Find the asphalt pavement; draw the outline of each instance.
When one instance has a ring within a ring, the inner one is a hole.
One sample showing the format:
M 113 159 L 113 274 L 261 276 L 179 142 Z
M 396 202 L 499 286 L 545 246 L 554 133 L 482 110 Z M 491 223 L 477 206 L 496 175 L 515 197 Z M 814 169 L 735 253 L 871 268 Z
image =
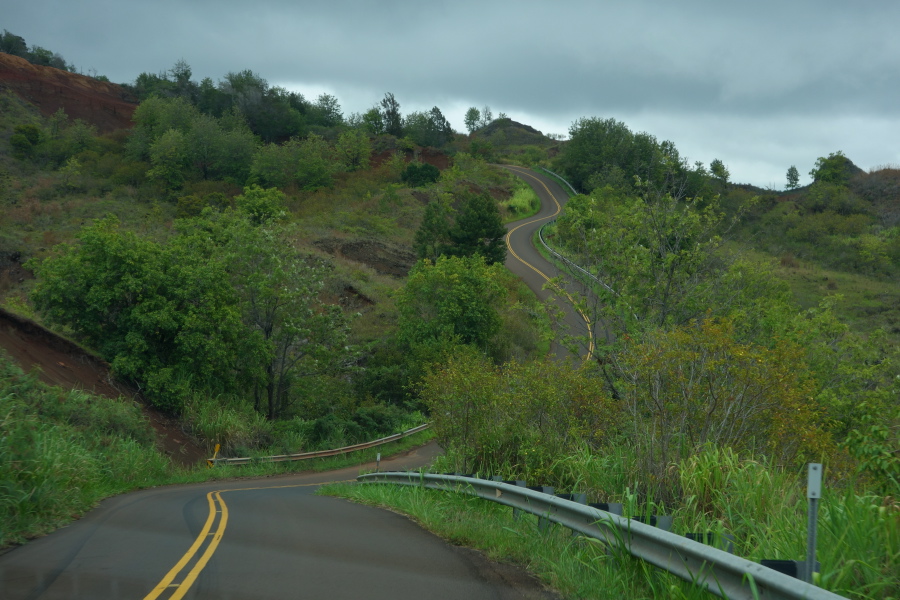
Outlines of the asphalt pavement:
M 507 258 L 505 264 L 510 271 L 519 276 L 543 303 L 555 298 L 551 306 L 562 313 L 562 317 L 556 325 L 557 336 L 550 350 L 560 359 L 580 358 L 589 354 L 596 333 L 586 317 L 575 308 L 574 303 L 576 286 L 551 262 L 540 253 L 533 242 L 537 232 L 543 225 L 556 219 L 569 197 L 556 180 L 546 175 L 522 167 L 499 165 L 529 184 L 541 200 L 541 209 L 537 214 L 529 218 L 507 224 Z M 558 341 L 563 336 L 576 336 L 587 340 L 574 355 Z M 560 277 L 559 286 L 547 285 L 548 281 Z
M 131 493 L 106 500 L 79 521 L 0 556 L 0 596 L 3 600 L 142 599 L 214 598 L 218 600 L 308 598 L 396 599 L 401 598 L 467 599 L 550 598 L 539 583 L 519 569 L 488 561 L 480 553 L 449 545 L 399 514 L 313 493 L 322 483 L 354 479 L 364 466 L 337 471 L 164 487 Z M 428 464 L 440 449 L 434 443 L 381 462 L 382 470 L 410 470 Z

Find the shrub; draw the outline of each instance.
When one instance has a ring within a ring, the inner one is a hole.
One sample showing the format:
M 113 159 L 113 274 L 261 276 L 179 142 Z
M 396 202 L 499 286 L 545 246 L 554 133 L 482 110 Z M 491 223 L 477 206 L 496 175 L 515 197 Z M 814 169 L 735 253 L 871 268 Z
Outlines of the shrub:
M 438 168 L 426 163 L 421 163 L 411 162 L 401 174 L 402 181 L 412 187 L 421 187 L 436 182 L 440 176 L 440 172 Z

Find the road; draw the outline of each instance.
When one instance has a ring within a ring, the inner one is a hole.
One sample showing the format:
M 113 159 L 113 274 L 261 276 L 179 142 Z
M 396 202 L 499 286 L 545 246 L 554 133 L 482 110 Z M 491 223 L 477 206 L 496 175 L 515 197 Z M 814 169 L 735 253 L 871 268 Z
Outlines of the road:
M 536 232 L 546 223 L 557 218 L 569 196 L 554 179 L 531 170 L 516 166 L 498 165 L 522 179 L 532 187 L 541 201 L 541 209 L 535 216 L 507 224 L 508 233 L 506 239 L 508 253 L 505 265 L 510 271 L 519 276 L 542 301 L 546 302 L 552 297 L 560 299 L 554 306 L 563 312 L 559 335 L 582 336 L 590 341 L 580 350 L 579 356 L 586 356 L 593 347 L 594 332 L 587 318 L 573 307 L 572 286 L 562 282 L 562 288 L 543 289 L 547 281 L 560 275 L 559 269 L 539 253 L 533 243 Z M 551 349 L 559 359 L 571 358 L 572 354 L 556 340 Z
M 330 472 L 157 488 L 110 498 L 77 522 L 0 556 L 0 596 L 3 600 L 142 599 L 247 599 L 322 598 L 385 599 L 412 598 L 463 599 L 553 598 L 520 569 L 487 561 L 477 552 L 451 546 L 396 513 L 312 494 L 321 483 L 355 479 L 359 467 Z M 440 450 L 434 443 L 380 463 L 383 470 L 413 469 L 428 464 Z

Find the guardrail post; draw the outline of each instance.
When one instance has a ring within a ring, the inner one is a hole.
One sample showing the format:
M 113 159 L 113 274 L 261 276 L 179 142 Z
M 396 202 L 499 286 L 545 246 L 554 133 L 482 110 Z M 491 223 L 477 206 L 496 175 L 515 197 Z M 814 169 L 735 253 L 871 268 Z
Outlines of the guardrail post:
M 550 486 L 525 486 L 529 489 L 540 492 L 550 495 L 554 495 L 554 488 Z M 538 520 L 538 529 L 541 531 L 547 531 L 552 523 L 549 519 L 548 519 L 539 515 Z

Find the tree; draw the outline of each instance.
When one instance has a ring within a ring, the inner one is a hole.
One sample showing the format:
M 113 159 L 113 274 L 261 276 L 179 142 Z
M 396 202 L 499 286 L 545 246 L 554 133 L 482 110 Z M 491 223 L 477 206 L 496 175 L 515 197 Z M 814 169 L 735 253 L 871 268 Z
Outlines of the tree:
M 474 107 L 470 107 L 465 114 L 464 121 L 469 134 L 475 133 L 473 132 L 479 128 L 481 118 L 481 114 L 478 108 Z
M 385 133 L 385 123 L 384 116 L 380 110 L 376 107 L 374 107 L 365 112 L 362 117 L 363 126 L 367 129 L 370 134 L 375 135 L 380 135 Z
M 453 210 L 446 201 L 439 199 L 426 205 L 422 222 L 415 235 L 414 242 L 414 247 L 419 259 L 427 259 L 433 262 L 446 253 L 450 243 L 450 230 L 453 224 L 452 218 Z
M 485 105 L 481 111 L 480 128 L 486 127 L 492 123 L 493 119 L 493 115 L 489 106 Z
M 185 136 L 180 130 L 170 129 L 153 142 L 150 148 L 150 161 L 152 168 L 147 172 L 147 176 L 162 183 L 165 189 L 172 191 L 179 189 L 185 180 L 185 170 L 188 160 L 188 149 Z
M 163 409 L 178 412 L 191 389 L 204 388 L 213 393 L 232 392 L 238 387 L 235 372 L 237 360 L 248 350 L 236 305 L 237 300 L 222 261 L 214 251 L 214 242 L 207 236 L 177 236 L 169 245 L 163 245 L 120 230 L 117 219 L 110 217 L 83 229 L 76 244 L 57 247 L 54 255 L 34 265 L 39 280 L 32 293 L 33 303 L 49 322 L 70 327 L 77 337 L 99 352 L 119 375 L 137 381 L 152 402 Z
M 403 136 L 403 124 L 400 112 L 400 105 L 392 93 L 386 93 L 384 98 L 381 102 L 383 120 L 385 133 L 399 137 Z
M 333 185 L 332 177 L 336 170 L 336 165 L 332 155 L 332 150 L 325 139 L 312 133 L 308 138 L 299 143 L 298 147 L 296 169 L 295 173 L 296 179 L 302 189 L 311 191 L 322 188 L 327 188 Z
M 717 179 L 723 191 L 727 185 L 730 175 L 728 170 L 720 159 L 714 159 L 710 164 L 710 171 L 713 177 Z
M 245 214 L 251 224 L 257 226 L 273 224 L 284 219 L 287 213 L 284 208 L 285 200 L 285 195 L 276 188 L 264 189 L 257 185 L 252 185 L 244 188 L 243 193 L 235 198 L 235 204 L 239 211 Z
M 370 158 L 372 151 L 372 147 L 367 133 L 359 129 L 351 129 L 340 134 L 335 147 L 335 154 L 346 170 L 353 171 L 368 168 Z
M 501 265 L 489 266 L 481 256 L 466 257 L 444 256 L 433 263 L 428 260 L 420 261 L 411 271 L 404 288 L 400 291 L 397 302 L 400 315 L 398 336 L 400 340 L 414 351 L 422 346 L 426 353 L 429 347 L 447 347 L 457 344 L 469 344 L 486 351 L 493 337 L 500 330 L 501 320 L 498 308 L 506 292 L 500 281 Z
M 312 124 L 328 127 L 334 127 L 343 123 L 343 116 L 339 102 L 335 96 L 323 93 L 317 99 L 311 110 L 312 116 Z
M 829 154 L 828 158 L 822 157 L 818 158 L 814 167 L 809 173 L 815 182 L 822 182 L 840 185 L 845 185 L 854 173 L 860 171 L 840 150 Z
M 447 252 L 456 256 L 482 256 L 488 265 L 505 263 L 506 253 L 505 237 L 507 232 L 502 222 L 497 204 L 489 194 L 471 194 L 467 199 L 449 233 L 451 244 Z
M 427 163 L 410 162 L 401 173 L 401 180 L 405 183 L 412 187 L 420 187 L 433 183 L 439 179 L 440 175 L 440 170 L 436 167 Z
M 620 358 L 623 373 L 622 404 L 626 414 L 623 424 L 631 430 L 626 435 L 634 443 L 641 469 L 651 480 L 664 481 L 670 465 L 695 453 L 706 444 L 766 455 L 784 464 L 823 455 L 831 446 L 829 437 L 820 427 L 821 416 L 811 397 L 814 384 L 804 360 L 805 350 L 793 343 L 778 339 L 770 347 L 736 342 L 733 323 L 729 320 L 705 318 L 668 331 L 657 330 L 639 343 L 628 344 Z
M 795 189 L 799 187 L 799 172 L 795 165 L 791 165 L 787 171 L 787 184 L 786 189 L 791 190 Z
M 236 221 L 227 228 L 226 261 L 229 265 L 230 279 L 239 298 L 242 318 L 252 342 L 253 353 L 243 357 L 254 371 L 254 406 L 271 420 L 283 416 L 296 399 L 296 386 L 301 379 L 340 370 L 356 357 L 347 344 L 348 322 L 338 306 L 322 304 L 319 298 L 329 266 L 321 260 L 302 256 L 292 245 L 283 229 L 255 225 L 248 222 Z

